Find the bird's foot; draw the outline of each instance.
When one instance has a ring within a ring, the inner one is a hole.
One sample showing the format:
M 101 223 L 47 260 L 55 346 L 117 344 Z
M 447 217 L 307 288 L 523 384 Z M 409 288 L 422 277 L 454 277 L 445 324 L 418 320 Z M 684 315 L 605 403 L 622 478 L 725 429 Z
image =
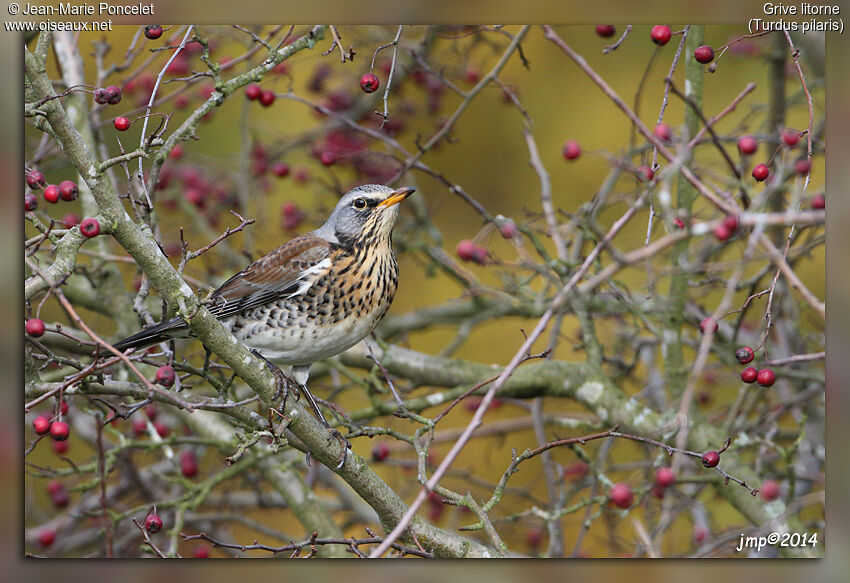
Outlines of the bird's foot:
M 290 386 L 298 387 L 298 384 L 288 377 L 274 364 L 253 348 L 251 352 L 266 363 L 267 367 L 275 378 L 275 391 L 272 396 L 272 401 L 276 403 L 280 400 L 281 404 L 280 409 L 285 411 L 287 399 L 290 393 Z M 296 401 L 300 398 L 300 394 L 298 390 L 295 391 Z
M 351 444 L 339 431 L 331 427 L 327 427 L 331 433 L 333 438 L 337 439 L 340 443 L 342 447 L 342 453 L 338 462 L 333 469 L 338 470 L 344 466 L 348 453 L 351 449 Z M 311 464 L 312 454 L 308 451 L 305 456 L 305 462 L 309 467 Z

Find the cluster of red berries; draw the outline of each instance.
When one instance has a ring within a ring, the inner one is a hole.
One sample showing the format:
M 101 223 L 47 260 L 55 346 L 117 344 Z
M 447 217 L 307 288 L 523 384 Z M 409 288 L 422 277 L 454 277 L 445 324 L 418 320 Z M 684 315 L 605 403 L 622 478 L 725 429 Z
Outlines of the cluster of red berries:
M 267 107 L 271 106 L 276 99 L 276 94 L 270 90 L 261 88 L 258 84 L 251 83 L 245 87 L 245 94 L 247 98 L 252 101 L 258 101 L 262 106 Z
M 735 234 L 739 226 L 738 216 L 734 215 L 729 215 L 724 218 L 723 222 L 717 225 L 713 231 L 716 238 L 720 241 L 725 241 Z
M 103 105 L 104 104 L 114 105 L 119 103 L 122 98 L 122 91 L 120 87 L 113 85 L 111 85 L 104 88 L 98 88 L 94 90 L 94 101 L 99 104 Z
M 482 246 L 478 245 L 472 241 L 467 239 L 459 242 L 456 248 L 456 253 L 461 260 L 473 262 L 482 265 L 486 264 L 489 258 L 489 253 L 487 249 Z
M 33 420 L 32 424 L 35 431 L 38 435 L 44 435 L 49 434 L 54 441 L 63 441 L 67 440 L 70 434 L 70 426 L 66 422 L 59 420 L 54 421 L 49 417 L 45 415 L 39 415 Z
M 741 378 L 743 382 L 751 384 L 755 382 L 764 387 L 769 387 L 773 385 L 775 381 L 775 374 L 773 370 L 769 368 L 757 369 L 752 366 L 748 366 L 741 371 Z M 741 364 L 749 364 L 754 358 L 754 350 L 748 346 L 744 346 L 737 349 L 735 354 L 737 361 Z
M 61 200 L 68 202 L 76 200 L 79 193 L 78 185 L 70 180 L 65 180 L 57 184 L 47 184 L 43 173 L 37 170 L 30 170 L 26 176 L 26 182 L 30 189 L 43 189 L 43 197 L 48 203 L 55 204 Z M 68 229 L 79 224 L 81 233 L 87 237 L 94 237 L 100 233 L 100 225 L 96 218 L 86 218 L 80 222 L 76 215 L 69 213 L 64 218 L 62 222 Z M 38 199 L 33 193 L 25 193 L 24 209 L 29 212 L 37 210 L 38 205 Z
M 758 147 L 758 141 L 752 136 L 746 135 L 739 138 L 737 145 L 740 153 L 743 156 L 748 156 L 754 154 Z M 768 166 L 762 163 L 755 166 L 752 171 L 752 176 L 756 181 L 761 182 L 765 180 L 769 177 L 770 173 Z
M 169 427 L 163 422 L 157 420 L 158 412 L 156 408 L 152 403 L 145 408 L 145 414 L 152 423 L 155 431 L 160 438 L 167 438 L 170 432 Z M 142 417 L 138 417 L 133 421 L 132 428 L 135 437 L 140 438 L 147 434 L 147 423 Z

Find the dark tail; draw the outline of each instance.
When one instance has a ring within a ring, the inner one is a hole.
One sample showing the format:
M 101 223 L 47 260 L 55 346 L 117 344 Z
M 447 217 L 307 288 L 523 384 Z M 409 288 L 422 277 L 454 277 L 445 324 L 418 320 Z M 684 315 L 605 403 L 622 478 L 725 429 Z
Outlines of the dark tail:
M 149 327 L 148 327 L 133 335 L 123 339 L 113 345 L 116 349 L 122 352 L 130 348 L 141 348 L 145 347 L 174 338 L 185 337 L 187 334 L 185 322 L 180 318 L 174 318 Z

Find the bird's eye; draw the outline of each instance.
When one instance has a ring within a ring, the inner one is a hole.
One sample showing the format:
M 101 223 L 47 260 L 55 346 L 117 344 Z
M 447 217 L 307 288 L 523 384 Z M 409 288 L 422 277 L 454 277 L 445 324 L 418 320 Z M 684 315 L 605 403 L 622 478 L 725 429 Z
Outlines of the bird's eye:
M 353 205 L 356 209 L 364 209 L 367 205 L 367 201 L 363 198 L 358 198 L 354 200 Z

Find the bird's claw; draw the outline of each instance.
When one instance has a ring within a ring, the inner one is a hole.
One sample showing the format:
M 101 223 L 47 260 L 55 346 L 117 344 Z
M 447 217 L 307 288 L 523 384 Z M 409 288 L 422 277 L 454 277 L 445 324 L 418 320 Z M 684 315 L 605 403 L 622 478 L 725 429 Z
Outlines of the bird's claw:
M 344 465 L 346 461 L 348 452 L 351 450 L 351 443 L 337 430 L 331 427 L 330 429 L 334 438 L 335 438 L 339 441 L 342 447 L 342 453 L 340 459 L 338 463 L 334 469 L 337 470 L 341 469 Z
M 342 447 L 342 453 L 340 459 L 337 464 L 333 469 L 338 470 L 343 467 L 347 459 L 348 452 L 351 451 L 351 444 L 339 431 L 329 426 L 328 428 L 331 433 L 333 438 L 337 439 L 340 443 Z M 305 462 L 309 467 L 311 464 L 312 455 L 309 450 L 305 456 Z

